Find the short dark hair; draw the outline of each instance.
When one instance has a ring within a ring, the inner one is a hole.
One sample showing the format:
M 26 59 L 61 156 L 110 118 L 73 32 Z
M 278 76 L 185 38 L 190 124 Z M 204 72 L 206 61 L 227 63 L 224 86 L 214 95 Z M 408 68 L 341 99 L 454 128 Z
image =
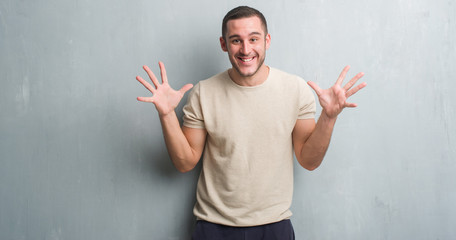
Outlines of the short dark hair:
M 230 20 L 245 18 L 255 16 L 256 16 L 261 20 L 264 30 L 266 36 L 268 32 L 267 28 L 267 24 L 266 20 L 264 16 L 261 12 L 256 9 L 246 6 L 239 6 L 229 11 L 225 16 L 222 23 L 222 36 L 225 40 L 225 35 L 227 32 L 227 22 Z

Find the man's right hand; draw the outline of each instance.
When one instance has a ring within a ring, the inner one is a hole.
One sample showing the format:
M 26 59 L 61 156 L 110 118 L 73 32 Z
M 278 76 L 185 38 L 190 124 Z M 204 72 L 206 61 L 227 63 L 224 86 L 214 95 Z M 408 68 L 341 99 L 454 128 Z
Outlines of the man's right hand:
M 164 64 L 161 62 L 159 62 L 162 84 L 160 84 L 155 76 L 148 66 L 143 66 L 144 70 L 146 71 L 154 86 L 153 86 L 138 75 L 136 79 L 154 95 L 151 97 L 137 97 L 138 101 L 146 102 L 150 102 L 154 104 L 160 116 L 163 117 L 174 111 L 177 106 L 186 92 L 194 86 L 192 84 L 188 84 L 184 85 L 181 89 L 177 91 L 171 88 L 168 81 Z

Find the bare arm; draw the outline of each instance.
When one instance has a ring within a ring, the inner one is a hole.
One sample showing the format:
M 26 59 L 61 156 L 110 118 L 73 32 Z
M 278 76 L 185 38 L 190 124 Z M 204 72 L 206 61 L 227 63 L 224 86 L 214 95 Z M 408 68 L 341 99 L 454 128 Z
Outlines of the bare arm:
M 324 157 L 329 145 L 335 121 L 327 118 L 323 113 L 316 124 L 314 119 L 298 120 L 294 128 L 293 133 L 293 138 L 294 148 L 297 159 L 301 166 L 308 170 L 313 170 L 317 168 L 321 163 Z
M 314 170 L 320 165 L 325 155 L 329 145 L 331 137 L 337 117 L 345 107 L 356 107 L 356 103 L 350 103 L 346 102 L 347 98 L 366 86 L 366 83 L 362 83 L 353 88 L 352 88 L 355 84 L 365 73 L 359 73 L 354 77 L 343 87 L 341 85 L 350 66 L 346 66 L 340 75 L 335 85 L 328 89 L 323 90 L 316 84 L 312 82 L 307 82 L 315 91 L 318 97 L 323 110 L 317 123 L 315 124 L 314 120 L 298 120 L 293 131 L 293 141 L 295 153 L 299 163 L 305 168 L 309 170 Z
M 192 170 L 198 162 L 202 154 L 204 148 L 206 136 L 206 130 L 202 129 L 183 127 L 181 128 L 175 113 L 174 110 L 171 114 L 161 117 L 160 118 L 164 137 L 168 152 L 169 155 L 176 169 L 183 173 Z
M 149 76 L 154 86 L 153 86 L 139 76 L 135 78 L 154 95 L 151 97 L 137 97 L 138 101 L 146 102 L 150 102 L 154 104 L 159 115 L 165 141 L 169 155 L 175 167 L 182 172 L 187 172 L 191 170 L 195 167 L 199 160 L 203 151 L 206 137 L 206 130 L 202 129 L 187 128 L 185 127 L 181 128 L 174 110 L 177 106 L 186 92 L 193 87 L 190 83 L 184 86 L 178 91 L 174 90 L 169 86 L 165 68 L 163 63 L 159 62 L 160 69 L 161 73 L 162 83 L 161 85 L 151 70 L 146 66 L 143 67 Z

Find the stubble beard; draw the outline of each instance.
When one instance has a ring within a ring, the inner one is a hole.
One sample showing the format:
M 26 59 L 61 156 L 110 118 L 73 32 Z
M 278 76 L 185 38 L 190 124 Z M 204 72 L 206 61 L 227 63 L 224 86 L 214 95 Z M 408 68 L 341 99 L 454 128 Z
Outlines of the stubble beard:
M 239 67 L 236 63 L 236 59 L 232 60 L 230 57 L 230 59 L 232 66 L 238 74 L 242 77 L 251 77 L 255 75 L 260 69 L 263 64 L 264 64 L 266 52 L 260 60 L 259 58 L 259 63 L 256 70 L 253 73 L 249 74 L 245 74 L 241 72 Z

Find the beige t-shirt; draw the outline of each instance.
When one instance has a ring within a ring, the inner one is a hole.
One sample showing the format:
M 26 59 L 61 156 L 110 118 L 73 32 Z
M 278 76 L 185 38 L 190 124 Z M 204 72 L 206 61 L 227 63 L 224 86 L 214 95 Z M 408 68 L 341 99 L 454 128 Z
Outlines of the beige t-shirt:
M 267 224 L 289 218 L 292 214 L 289 209 L 292 201 L 293 187 L 293 161 L 292 132 L 297 119 L 309 119 L 315 117 L 315 98 L 310 88 L 303 79 L 270 67 L 269 77 L 260 85 L 252 87 L 243 87 L 233 82 L 226 71 L 196 84 L 189 95 L 187 103 L 184 108 L 184 126 L 192 128 L 205 128 L 208 132 L 203 158 L 203 164 L 197 187 L 197 201 L 194 208 L 194 214 L 199 219 L 230 226 L 253 226 Z

